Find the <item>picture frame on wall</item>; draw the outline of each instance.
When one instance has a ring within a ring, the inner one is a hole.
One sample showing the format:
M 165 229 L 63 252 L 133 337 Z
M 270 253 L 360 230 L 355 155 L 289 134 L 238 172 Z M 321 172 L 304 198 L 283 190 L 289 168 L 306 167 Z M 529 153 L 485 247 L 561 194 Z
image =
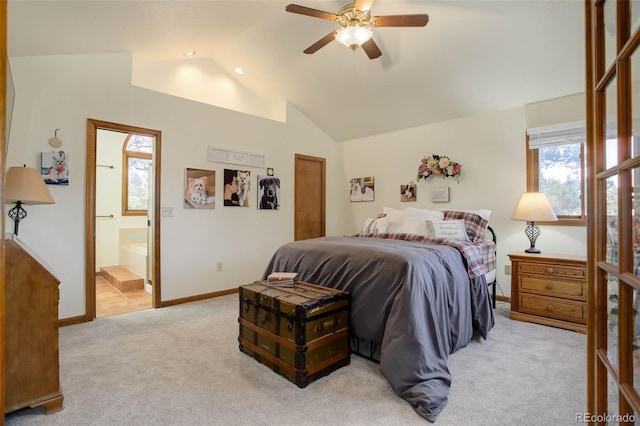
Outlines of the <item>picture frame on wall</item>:
M 251 186 L 251 175 L 250 171 L 244 170 L 228 169 L 224 169 L 223 185 L 224 197 L 223 205 L 233 207 L 249 207 L 249 197 Z
M 46 184 L 65 185 L 69 185 L 69 158 L 68 154 L 61 150 L 62 151 L 57 151 L 41 152 L 41 174 L 43 179 Z
M 416 188 L 416 184 L 412 182 L 405 185 L 400 185 L 400 202 L 415 202 L 417 199 Z
M 258 188 L 257 192 L 258 198 L 257 205 L 259 210 L 280 210 L 280 178 L 270 175 L 265 176 L 263 175 L 258 175 L 257 179 L 258 183 Z
M 435 187 L 434 189 L 433 187 L 431 194 L 431 198 L 432 202 L 437 203 L 445 203 L 450 201 L 450 188 L 448 187 Z
M 351 202 L 370 202 L 375 200 L 375 184 L 373 175 L 368 177 L 352 178 L 349 183 L 349 196 Z
M 215 171 L 210 170 L 187 168 L 185 175 L 184 206 L 187 209 L 215 209 Z

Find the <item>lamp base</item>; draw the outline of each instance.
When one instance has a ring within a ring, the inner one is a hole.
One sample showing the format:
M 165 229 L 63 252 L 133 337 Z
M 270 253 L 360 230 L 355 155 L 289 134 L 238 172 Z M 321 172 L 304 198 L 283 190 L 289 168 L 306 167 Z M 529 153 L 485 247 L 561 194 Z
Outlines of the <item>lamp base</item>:
M 530 239 L 530 248 L 524 251 L 527 253 L 540 253 L 540 250 L 535 247 L 535 243 L 537 238 L 541 233 L 539 228 L 532 220 L 529 225 L 526 227 L 525 232 L 526 236 Z
M 25 218 L 26 218 L 27 214 L 26 210 L 22 206 L 22 202 L 17 200 L 16 206 L 8 211 L 8 215 L 14 222 L 14 235 L 18 235 L 19 222 Z

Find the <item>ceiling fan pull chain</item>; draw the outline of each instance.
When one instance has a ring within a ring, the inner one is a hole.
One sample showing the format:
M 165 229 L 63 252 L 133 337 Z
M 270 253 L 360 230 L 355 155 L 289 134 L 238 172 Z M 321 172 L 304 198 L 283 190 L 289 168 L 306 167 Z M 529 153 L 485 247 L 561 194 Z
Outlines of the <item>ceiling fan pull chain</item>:
M 353 78 L 357 77 L 356 76 L 356 72 L 355 70 L 356 64 L 356 60 L 355 49 L 352 49 L 353 53 Z

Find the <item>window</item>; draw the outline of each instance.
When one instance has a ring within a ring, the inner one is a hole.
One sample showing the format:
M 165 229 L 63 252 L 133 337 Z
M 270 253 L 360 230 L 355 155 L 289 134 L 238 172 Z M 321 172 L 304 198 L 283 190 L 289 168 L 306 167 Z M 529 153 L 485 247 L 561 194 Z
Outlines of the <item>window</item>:
M 586 185 L 585 150 L 586 138 L 584 122 L 580 122 L 527 130 L 527 191 L 545 193 L 559 221 L 554 223 L 561 225 L 579 225 L 586 226 L 586 208 L 585 192 Z
M 148 204 L 149 200 L 149 174 L 152 161 L 153 144 L 154 138 L 140 135 L 129 135 L 125 140 L 123 147 L 123 184 L 122 215 L 125 216 L 147 215 Z

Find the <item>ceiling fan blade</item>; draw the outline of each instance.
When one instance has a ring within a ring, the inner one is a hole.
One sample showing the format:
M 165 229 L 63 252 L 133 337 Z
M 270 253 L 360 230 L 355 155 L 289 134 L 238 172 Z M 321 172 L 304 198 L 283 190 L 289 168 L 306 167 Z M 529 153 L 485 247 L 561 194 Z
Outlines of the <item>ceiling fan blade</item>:
M 383 54 L 382 53 L 377 45 L 373 39 L 374 38 L 371 38 L 365 42 L 361 46 L 369 58 L 370 59 L 375 59 L 381 56 Z
M 319 40 L 313 44 L 303 51 L 306 54 L 312 54 L 314 53 L 335 39 L 336 33 L 337 35 L 338 30 L 335 30 Z
M 300 14 L 318 18 L 332 21 L 336 20 L 337 17 L 338 16 L 332 13 L 310 8 L 294 4 L 287 5 L 285 10 L 288 12 Z
M 374 0 L 356 0 L 354 5 L 355 9 L 362 11 L 366 11 L 370 10 L 372 3 L 373 5 Z
M 423 27 L 427 25 L 429 18 L 427 14 L 417 14 L 415 15 L 397 15 L 381 16 L 377 16 L 373 18 L 373 25 L 376 27 Z

